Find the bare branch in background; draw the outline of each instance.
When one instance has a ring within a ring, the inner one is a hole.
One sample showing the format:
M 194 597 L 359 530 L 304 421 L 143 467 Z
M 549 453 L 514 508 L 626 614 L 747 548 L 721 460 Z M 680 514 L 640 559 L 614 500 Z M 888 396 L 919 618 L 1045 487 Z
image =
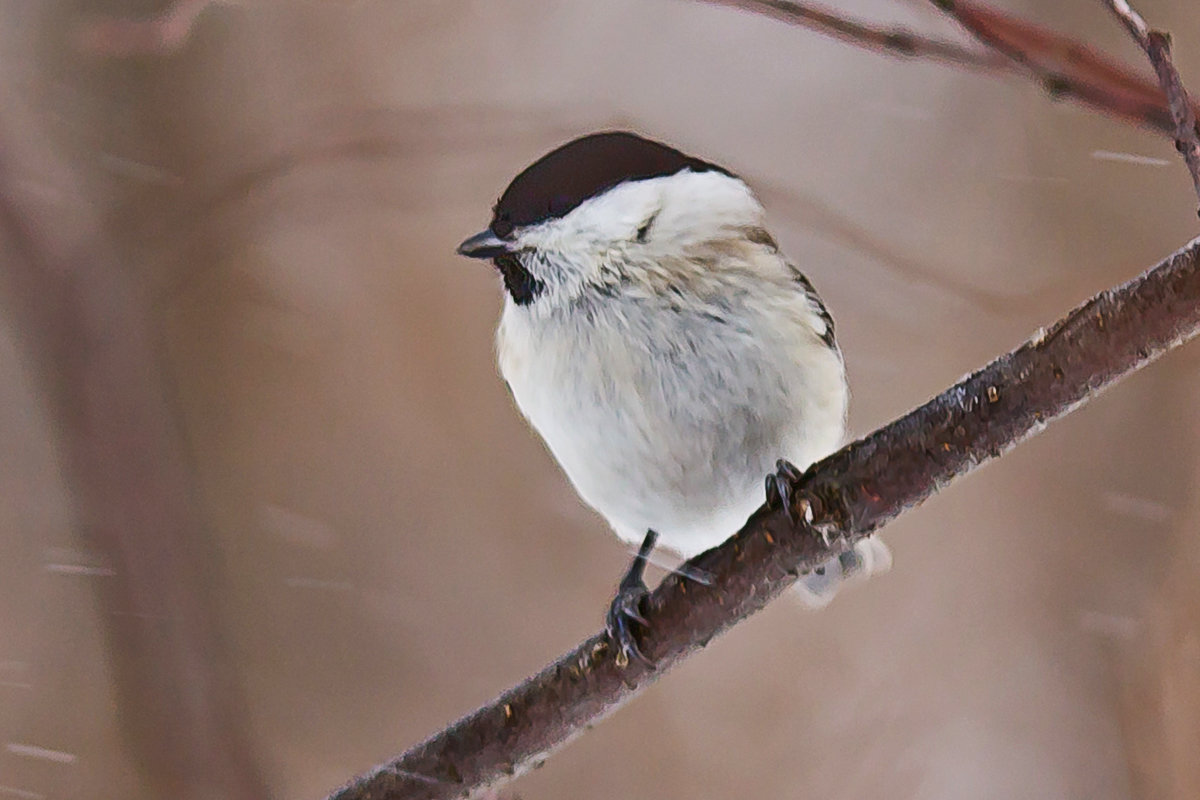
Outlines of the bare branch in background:
M 1170 109 L 1160 88 L 1134 73 L 1126 66 L 1087 44 L 1008 14 L 968 0 L 932 0 L 933 4 L 953 18 L 984 44 L 1007 56 L 1024 69 L 1055 97 L 1075 100 L 1102 112 L 1155 128 L 1165 133 L 1173 133 L 1174 125 Z
M 1174 134 L 1175 125 L 1170 108 L 1159 87 L 1089 45 L 1014 16 L 968 0 L 932 0 L 933 4 L 958 22 L 988 49 L 977 50 L 898 27 L 883 27 L 851 19 L 835 10 L 796 0 L 702 0 L 761 14 L 826 35 L 856 46 L 892 56 L 933 61 L 955 67 L 994 74 L 1022 74 L 1035 80 L 1055 98 L 1074 100 L 1102 112 Z M 90 20 L 75 32 L 79 48 L 97 55 L 120 58 L 141 55 L 165 55 L 174 52 L 186 42 L 199 16 L 210 6 L 227 0 L 176 0 L 167 10 L 148 20 L 106 18 Z
M 820 7 L 810 3 L 787 0 L 702 0 L 707 2 L 751 11 L 836 38 L 847 43 L 895 56 L 928 60 L 979 71 L 1010 71 L 1010 65 L 1004 57 L 994 52 L 971 49 L 952 42 L 924 36 L 904 28 L 894 27 L 885 28 L 853 20 L 836 11 Z
M 1150 30 L 1143 18 L 1123 0 L 1104 0 L 1147 54 L 1158 76 L 1160 85 L 1168 100 L 1174 126 L 1175 143 L 1186 162 L 1197 196 L 1200 197 L 1200 137 L 1197 133 L 1195 112 L 1183 83 L 1171 59 L 1169 36 L 1162 32 Z
M 43 386 L 76 524 L 89 548 L 102 554 L 114 573 L 96 581 L 99 611 L 117 691 L 120 720 L 135 759 L 155 796 L 194 800 L 265 800 L 270 794 L 254 758 L 239 687 L 222 639 L 217 614 L 214 550 L 196 494 L 197 489 L 169 394 L 147 305 L 82 198 L 69 169 L 57 159 L 46 138 L 30 125 L 21 103 L 6 97 L 0 122 L 0 232 L 8 256 L 0 265 L 0 274 L 22 329 L 27 356 Z
M 960 0 L 932 0 L 933 4 L 954 19 L 989 49 L 982 53 L 943 40 L 926 37 L 901 28 L 883 28 L 852 20 L 838 12 L 809 3 L 790 0 L 703 0 L 768 16 L 883 54 L 932 61 L 991 74 L 1018 74 L 1035 80 L 1055 98 L 1074 100 L 1101 112 L 1172 134 L 1175 129 L 1170 109 L 1159 87 L 1087 44 L 982 4 Z

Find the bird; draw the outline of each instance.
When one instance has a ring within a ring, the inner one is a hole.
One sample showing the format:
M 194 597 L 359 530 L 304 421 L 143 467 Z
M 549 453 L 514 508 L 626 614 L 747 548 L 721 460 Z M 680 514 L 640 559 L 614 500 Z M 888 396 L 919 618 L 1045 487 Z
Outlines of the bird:
M 764 500 L 779 506 L 803 468 L 836 450 L 845 436 L 849 389 L 832 317 L 809 279 L 785 256 L 765 225 L 765 210 L 748 184 L 732 171 L 631 131 L 611 130 L 581 136 L 550 151 L 515 176 L 496 202 L 489 227 L 459 244 L 458 254 L 494 264 L 506 293 L 495 339 L 499 369 L 519 410 L 544 441 L 583 501 L 603 517 L 622 541 L 641 546 L 606 613 L 606 627 L 623 664 L 632 658 L 650 664 L 637 642 L 637 629 L 647 624 L 640 605 L 648 591 L 643 578 L 646 562 L 657 543 L 686 559 L 716 545 L 737 530 Z M 893 561 L 887 545 L 873 536 L 806 574 L 797 583 L 800 598 L 813 609 L 826 605 L 846 579 L 886 571 Z

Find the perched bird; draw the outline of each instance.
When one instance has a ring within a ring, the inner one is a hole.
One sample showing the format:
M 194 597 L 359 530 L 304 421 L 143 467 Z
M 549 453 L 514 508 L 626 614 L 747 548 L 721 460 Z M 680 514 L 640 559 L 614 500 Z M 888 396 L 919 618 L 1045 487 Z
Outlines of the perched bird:
M 687 558 L 716 545 L 737 530 L 762 502 L 765 475 L 768 499 L 777 503 L 798 473 L 792 464 L 806 466 L 836 449 L 843 439 L 849 391 L 831 317 L 808 279 L 786 258 L 764 226 L 764 210 L 746 183 L 728 170 L 632 133 L 615 131 L 586 135 L 551 151 L 516 176 L 498 200 L 489 228 L 459 245 L 460 255 L 493 261 L 508 292 L 497 333 L 498 363 L 520 410 L 540 434 L 584 501 L 604 516 L 621 540 L 643 544 L 608 613 L 608 629 L 624 656 L 643 659 L 631 625 L 643 622 L 638 604 L 647 591 L 641 575 L 658 534 L 664 546 Z M 886 570 L 892 561 L 886 545 L 872 537 L 800 579 L 798 585 L 809 606 L 825 605 L 846 577 Z

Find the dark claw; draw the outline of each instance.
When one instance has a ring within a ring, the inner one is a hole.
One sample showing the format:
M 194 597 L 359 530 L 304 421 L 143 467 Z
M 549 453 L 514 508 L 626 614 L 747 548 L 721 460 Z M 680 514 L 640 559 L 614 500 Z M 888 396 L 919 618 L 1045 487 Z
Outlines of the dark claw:
M 609 637 L 618 647 L 617 661 L 620 666 L 626 666 L 632 658 L 653 669 L 655 664 L 640 651 L 633 628 L 635 622 L 646 629 L 648 623 L 641 611 L 641 602 L 649 593 L 643 577 L 649 554 L 653 549 L 658 537 L 655 531 L 649 530 L 633 562 L 620 584 L 606 616 L 606 629 Z
M 802 474 L 796 466 L 784 459 L 779 459 L 776 463 L 776 471 L 766 477 L 765 483 L 766 497 L 766 502 L 769 508 L 782 508 L 789 521 L 794 525 L 796 524 L 793 511 L 792 494 L 795 486 Z
M 782 500 L 776 480 L 775 474 L 768 474 L 765 478 L 765 501 L 767 506 L 772 509 L 777 508 Z

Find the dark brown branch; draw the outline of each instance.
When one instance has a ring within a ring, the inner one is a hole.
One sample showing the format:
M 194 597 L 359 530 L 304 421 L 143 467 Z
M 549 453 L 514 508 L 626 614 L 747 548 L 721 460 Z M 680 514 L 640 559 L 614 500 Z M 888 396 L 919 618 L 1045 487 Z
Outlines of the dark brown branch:
M 812 523 L 792 525 L 784 511 L 761 508 L 732 539 L 688 562 L 714 576 L 707 588 L 670 574 L 652 594 L 646 611 L 653 632 L 642 648 L 660 666 L 653 672 L 636 664 L 620 669 L 605 634 L 595 635 L 539 673 L 395 759 L 331 795 L 331 800 L 426 800 L 462 797 L 523 772 L 626 702 L 664 672 L 730 626 L 759 609 L 810 569 L 928 498 L 932 493 L 1003 453 L 1114 383 L 1200 332 L 1200 243 L 1198 239 L 1138 279 L 1094 298 L 1020 348 L 996 360 L 916 410 L 814 465 L 798 485 L 795 515 Z M 827 547 L 815 531 L 833 538 Z
M 1174 126 L 1175 145 L 1184 158 L 1191 176 L 1196 194 L 1200 198 L 1200 137 L 1197 133 L 1196 115 L 1186 90 L 1171 58 L 1169 36 L 1162 32 L 1150 30 L 1143 18 L 1124 0 L 1104 0 L 1147 54 L 1158 77 L 1160 85 L 1167 98 Z

